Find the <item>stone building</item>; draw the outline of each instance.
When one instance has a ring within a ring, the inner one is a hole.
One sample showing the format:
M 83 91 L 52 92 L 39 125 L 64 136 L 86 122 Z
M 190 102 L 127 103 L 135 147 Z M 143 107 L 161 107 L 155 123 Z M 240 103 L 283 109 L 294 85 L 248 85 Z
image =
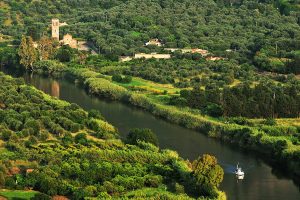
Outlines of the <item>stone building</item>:
M 60 27 L 65 26 L 68 24 L 66 23 L 60 23 L 59 19 L 55 18 L 53 19 L 52 20 L 52 38 L 56 39 L 58 41 L 63 45 L 68 45 L 72 48 L 78 48 L 78 44 L 77 40 L 73 39 L 72 35 L 68 34 L 64 35 L 62 40 L 60 40 Z
M 153 58 L 160 59 L 169 59 L 171 58 L 171 54 L 159 54 L 153 53 L 149 54 L 141 53 L 139 54 L 135 54 L 135 57 L 133 58 L 137 59 L 142 58 L 149 59 Z
M 201 54 L 204 58 L 205 57 L 209 55 L 209 51 L 207 50 L 196 48 L 183 48 L 185 49 L 177 48 L 165 48 L 164 50 L 172 52 L 179 51 L 181 51 L 183 54 L 188 53 L 197 53 Z
M 60 43 L 64 45 L 68 45 L 72 48 L 78 48 L 78 42 L 75 38 L 74 40 L 72 36 L 73 35 L 67 34 L 63 36 L 63 40 L 60 41 Z
M 144 44 L 147 46 L 152 45 L 160 47 L 163 46 L 163 45 L 160 40 L 156 38 L 157 39 L 152 39 L 146 43 Z
M 59 41 L 59 30 L 60 24 L 59 19 L 55 19 L 57 18 L 53 19 L 52 20 L 52 38 L 54 38 Z

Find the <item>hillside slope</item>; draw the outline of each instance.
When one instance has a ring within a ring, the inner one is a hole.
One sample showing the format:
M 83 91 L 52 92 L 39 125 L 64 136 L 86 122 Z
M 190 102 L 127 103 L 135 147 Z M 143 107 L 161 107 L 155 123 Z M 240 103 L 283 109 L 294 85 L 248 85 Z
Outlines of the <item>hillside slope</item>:
M 100 0 L 78 1 L 56 1 L 52 0 L 42 1 L 27 1 L 3 0 L 0 5 L 0 28 L 4 34 L 20 37 L 21 33 L 27 33 L 35 38 L 39 38 L 44 32 L 49 32 L 50 18 L 57 17 L 62 21 L 66 21 L 70 26 L 63 27 L 62 33 L 70 33 L 77 37 L 83 38 L 93 42 L 100 52 L 105 54 L 128 55 L 140 51 L 150 51 L 142 46 L 151 38 L 159 38 L 165 43 L 166 47 L 201 47 L 222 55 L 226 49 L 232 49 L 237 51 L 235 58 L 242 62 L 253 57 L 257 51 L 264 49 L 275 55 L 276 44 L 281 57 L 288 52 L 299 49 L 300 32 L 299 19 L 295 13 L 288 16 L 281 15 L 274 4 L 254 1 L 245 1 L 241 4 L 240 1 L 186 0 L 180 1 L 176 0 L 158 1 L 134 0 L 128 1 L 124 0 L 104 1 Z M 231 7 L 227 2 L 234 2 Z

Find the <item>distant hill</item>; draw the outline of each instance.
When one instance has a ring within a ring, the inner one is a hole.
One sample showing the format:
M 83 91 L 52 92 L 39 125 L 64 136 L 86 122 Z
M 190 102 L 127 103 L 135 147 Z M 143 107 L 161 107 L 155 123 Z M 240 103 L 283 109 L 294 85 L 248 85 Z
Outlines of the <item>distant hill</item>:
M 163 1 L 157 0 L 133 0 L 129 1 L 121 0 L 105 1 L 101 0 L 59 1 L 3 0 L 0 4 L 0 28 L 3 34 L 14 36 L 19 39 L 22 34 L 29 34 L 36 40 L 43 34 L 49 34 L 50 19 L 57 16 L 61 21 L 65 21 L 70 25 L 62 28 L 62 34 L 69 33 L 76 37 L 87 39 L 94 44 L 102 54 L 131 55 L 135 52 L 148 52 L 153 50 L 143 46 L 149 39 L 158 38 L 168 47 L 195 47 L 207 49 L 222 56 L 227 48 L 239 51 L 239 60 L 251 60 L 258 50 L 264 49 L 273 50 L 276 42 L 278 50 L 284 54 L 299 49 L 300 34 L 299 19 L 299 14 L 292 14 L 288 16 L 282 15 L 279 11 L 291 6 L 293 8 L 298 6 L 299 1 L 272 1 L 206 0 L 167 0 Z M 277 9 L 276 3 L 281 8 Z

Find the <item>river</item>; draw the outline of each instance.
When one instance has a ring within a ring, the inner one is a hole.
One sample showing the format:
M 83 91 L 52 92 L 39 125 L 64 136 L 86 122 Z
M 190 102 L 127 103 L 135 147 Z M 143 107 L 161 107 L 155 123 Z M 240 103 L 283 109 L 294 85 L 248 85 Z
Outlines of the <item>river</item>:
M 96 109 L 100 111 L 105 118 L 119 130 L 120 134 L 124 137 L 131 128 L 150 128 L 156 133 L 159 139 L 160 147 L 175 150 L 185 159 L 193 160 L 200 155 L 207 153 L 216 156 L 225 173 L 221 188 L 226 194 L 229 200 L 300 200 L 300 188 L 290 179 L 277 172 L 262 159 L 260 155 L 244 151 L 237 147 L 233 147 L 214 139 L 209 138 L 201 133 L 178 126 L 157 118 L 149 113 L 131 106 L 117 102 L 112 102 L 88 95 L 84 89 L 66 80 L 49 78 L 38 75 L 29 75 L 6 69 L 4 72 L 15 77 L 24 77 L 26 83 L 32 85 L 45 92 L 60 99 L 75 103 L 87 110 Z M 238 161 L 245 172 L 245 176 L 244 180 L 237 180 L 234 174 L 235 166 Z

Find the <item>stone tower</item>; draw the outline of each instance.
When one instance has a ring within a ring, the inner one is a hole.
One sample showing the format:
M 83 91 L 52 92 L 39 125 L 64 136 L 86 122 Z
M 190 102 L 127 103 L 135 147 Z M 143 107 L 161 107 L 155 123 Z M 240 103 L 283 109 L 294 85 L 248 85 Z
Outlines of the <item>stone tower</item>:
M 54 38 L 58 40 L 59 42 L 59 30 L 60 24 L 59 19 L 52 19 L 52 38 Z

